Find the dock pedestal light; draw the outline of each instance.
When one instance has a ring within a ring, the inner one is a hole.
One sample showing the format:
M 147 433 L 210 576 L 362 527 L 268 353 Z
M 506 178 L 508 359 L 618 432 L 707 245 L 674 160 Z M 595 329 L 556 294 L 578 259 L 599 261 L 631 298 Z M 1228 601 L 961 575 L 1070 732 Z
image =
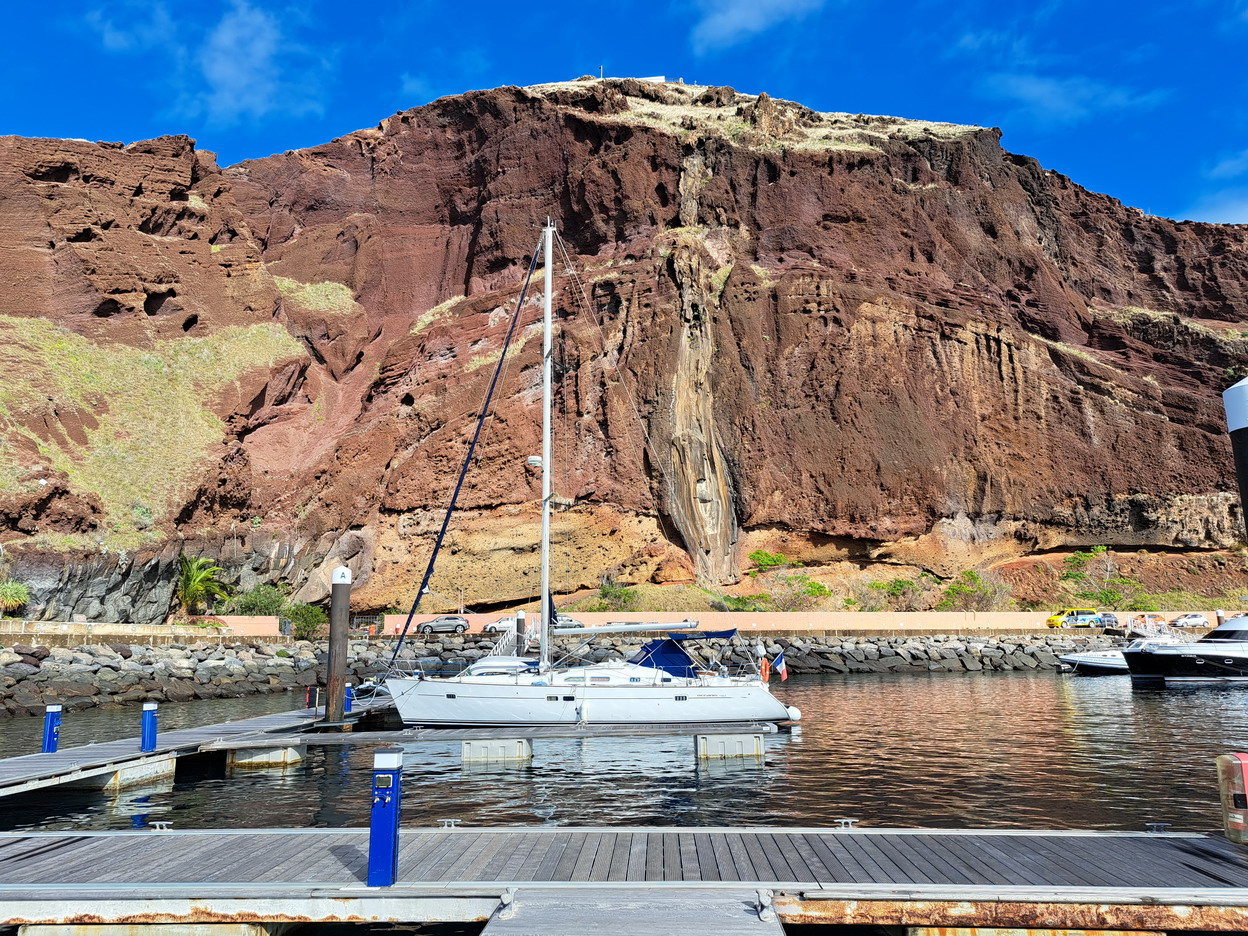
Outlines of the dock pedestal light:
M 143 703 L 140 742 L 140 752 L 151 752 L 155 750 L 157 739 L 157 703 L 152 702 Z
M 346 682 L 344 690 L 344 713 L 351 713 L 353 709 L 353 705 L 355 700 L 355 694 L 352 683 Z
M 59 737 L 62 715 L 62 705 L 58 704 L 46 705 L 41 753 L 55 753 L 58 749 Z
M 397 877 L 401 790 L 402 748 L 393 747 L 375 750 L 374 756 L 367 885 L 371 887 L 393 886 Z
M 331 581 L 330 623 L 327 672 L 327 695 L 325 721 L 331 724 L 341 724 L 344 720 L 344 707 L 349 608 L 352 579 L 351 570 L 344 565 L 333 569 Z

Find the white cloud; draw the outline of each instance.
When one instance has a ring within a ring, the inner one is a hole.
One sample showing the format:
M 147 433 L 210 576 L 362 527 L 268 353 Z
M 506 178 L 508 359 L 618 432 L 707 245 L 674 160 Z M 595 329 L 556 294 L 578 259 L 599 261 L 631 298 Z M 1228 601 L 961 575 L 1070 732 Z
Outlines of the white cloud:
M 1138 93 L 1128 89 L 1105 84 L 1083 76 L 1057 77 L 1025 73 L 996 73 L 987 76 L 981 83 L 980 90 L 985 96 L 1013 104 L 1015 117 L 1045 128 L 1057 128 L 1079 124 L 1099 115 L 1116 112 L 1149 109 L 1160 105 L 1170 92 L 1161 90 Z
M 111 52 L 124 52 L 143 51 L 154 47 L 174 34 L 172 18 L 163 3 L 144 0 L 131 0 L 131 2 L 112 4 L 107 10 L 98 8 L 86 11 L 84 21 L 89 28 L 97 33 L 104 48 Z
M 1217 223 L 1248 224 L 1248 188 L 1229 188 L 1205 194 L 1184 212 L 1179 213 L 1178 218 Z
M 85 19 L 107 51 L 127 55 L 161 56 L 164 66 L 146 65 L 149 72 L 161 74 L 161 84 L 172 100 L 170 111 L 181 117 L 202 118 L 211 125 L 227 126 L 277 115 L 287 117 L 321 113 L 320 90 L 332 68 L 330 59 L 313 53 L 290 35 L 284 24 L 299 23 L 291 16 L 278 17 L 246 0 L 231 0 L 220 18 L 206 24 L 178 7 L 176 17 L 158 0 L 129 0 L 105 12 L 92 10 Z
M 414 99 L 422 103 L 429 99 L 432 93 L 430 83 L 425 77 L 404 72 L 400 77 L 400 94 L 405 101 Z M 404 106 L 414 106 L 414 104 L 408 104 Z
M 1248 172 L 1248 150 L 1243 150 L 1237 154 L 1223 159 L 1210 169 L 1207 174 L 1210 178 L 1221 179 L 1235 178 Z
M 693 28 L 690 39 L 695 53 L 699 55 L 735 45 L 787 21 L 801 18 L 821 8 L 826 0 L 696 0 L 702 15 Z

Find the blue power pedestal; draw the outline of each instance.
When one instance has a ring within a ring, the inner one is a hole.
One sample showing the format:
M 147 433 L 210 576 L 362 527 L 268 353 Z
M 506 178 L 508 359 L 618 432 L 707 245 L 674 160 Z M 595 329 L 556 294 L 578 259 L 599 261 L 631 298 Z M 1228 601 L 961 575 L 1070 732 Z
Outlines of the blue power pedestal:
M 155 750 L 157 739 L 157 703 L 152 702 L 143 703 L 140 742 L 140 752 L 151 752 Z
M 353 704 L 355 699 L 355 695 L 352 683 L 348 682 L 345 684 L 344 697 L 344 713 L 351 713 L 353 709 Z
M 376 749 L 374 756 L 367 885 L 371 887 L 393 886 L 397 877 L 399 830 L 401 797 L 402 747 Z
M 62 705 L 58 704 L 46 705 L 42 745 L 41 752 L 46 753 L 52 753 L 58 751 L 59 737 L 62 715 Z

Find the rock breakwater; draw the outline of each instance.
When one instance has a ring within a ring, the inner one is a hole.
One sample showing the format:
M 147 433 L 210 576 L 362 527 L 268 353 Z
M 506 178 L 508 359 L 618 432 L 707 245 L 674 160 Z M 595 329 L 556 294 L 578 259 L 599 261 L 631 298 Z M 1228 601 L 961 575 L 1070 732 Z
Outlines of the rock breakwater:
M 201 643 L 155 647 L 115 643 L 68 648 L 20 645 L 0 649 L 0 715 L 42 715 L 45 705 L 60 703 L 70 712 L 98 706 L 125 706 L 147 701 L 187 701 L 299 690 L 326 682 L 327 644 L 302 642 L 288 645 Z M 1058 655 L 1080 649 L 1103 649 L 1116 645 L 1111 637 L 1048 634 L 1023 636 L 918 636 L 759 638 L 770 659 L 783 650 L 790 672 L 843 674 L 878 673 L 980 672 L 1059 669 Z M 449 636 L 405 643 L 398 658 L 401 665 L 453 671 L 489 653 L 493 640 Z M 384 669 L 394 651 L 393 641 L 351 641 L 348 650 L 348 677 L 358 682 Z M 708 641 L 692 650 L 700 659 L 744 663 L 754 655 L 753 644 Z M 606 637 L 591 640 L 580 656 L 593 662 L 633 654 L 640 641 Z M 576 644 L 555 642 L 556 653 L 572 651 Z

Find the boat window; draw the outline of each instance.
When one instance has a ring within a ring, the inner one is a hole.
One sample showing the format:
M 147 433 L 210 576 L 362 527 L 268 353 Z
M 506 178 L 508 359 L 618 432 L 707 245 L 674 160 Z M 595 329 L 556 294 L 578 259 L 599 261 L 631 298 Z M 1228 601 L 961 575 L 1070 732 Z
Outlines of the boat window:
M 584 676 L 580 676 L 578 677 L 567 677 L 566 681 L 569 683 L 580 682 L 584 682 Z
M 672 682 L 672 678 L 670 677 L 664 677 L 660 680 L 664 683 L 668 683 Z
M 1210 632 L 1198 642 L 1229 641 L 1248 641 L 1248 631 L 1240 630 L 1226 630 L 1218 629 Z
M 555 695 L 551 695 L 546 697 L 548 701 L 559 701 L 559 696 Z
M 678 695 L 674 697 L 676 701 L 686 701 L 688 697 L 683 695 Z
M 447 693 L 445 698 L 452 699 L 456 698 L 456 694 L 452 693 Z
M 575 696 L 569 695 L 565 696 L 563 696 L 563 700 L 566 701 L 575 701 Z
M 637 677 L 630 677 L 629 680 L 630 683 L 640 683 L 641 679 Z

